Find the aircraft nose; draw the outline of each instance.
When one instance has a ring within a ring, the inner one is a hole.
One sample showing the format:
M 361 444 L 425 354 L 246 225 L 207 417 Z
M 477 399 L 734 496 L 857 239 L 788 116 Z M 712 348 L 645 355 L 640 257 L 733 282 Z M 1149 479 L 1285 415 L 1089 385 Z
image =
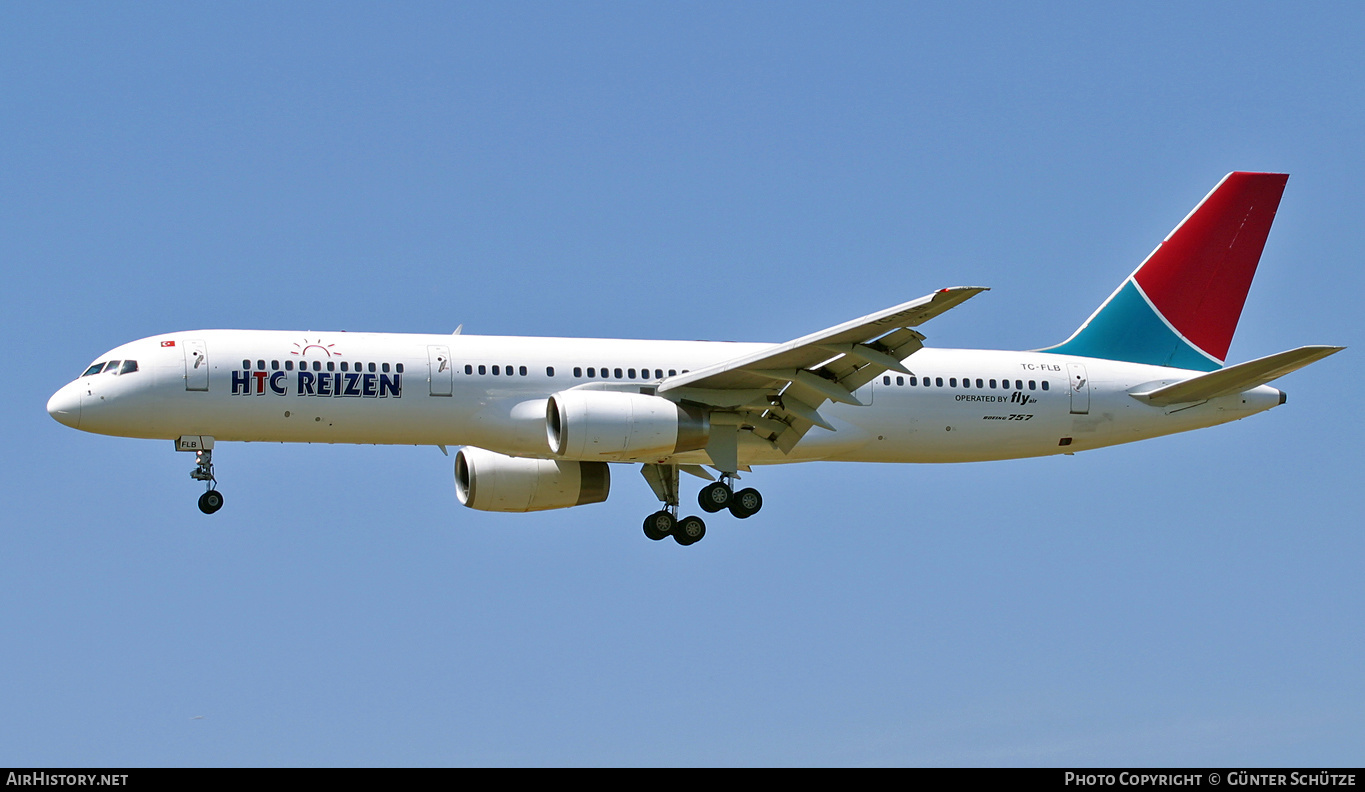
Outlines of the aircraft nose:
M 57 391 L 48 401 L 47 408 L 49 415 L 60 423 L 73 428 L 78 428 L 80 420 L 81 408 L 80 391 L 75 383 L 70 383 Z

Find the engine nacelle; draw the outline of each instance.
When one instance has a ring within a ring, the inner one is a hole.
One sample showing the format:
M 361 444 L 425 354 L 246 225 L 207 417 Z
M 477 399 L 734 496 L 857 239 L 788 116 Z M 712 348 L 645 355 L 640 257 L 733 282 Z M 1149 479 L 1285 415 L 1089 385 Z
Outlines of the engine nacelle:
M 454 473 L 457 496 L 461 504 L 478 510 L 508 512 L 523 512 L 563 508 L 606 501 L 610 485 L 609 466 L 603 462 L 584 462 L 510 457 L 480 448 L 464 447 L 456 453 Z
M 547 435 L 551 451 L 558 456 L 569 459 L 622 461 L 663 457 L 676 453 L 700 449 L 706 446 L 710 427 L 708 414 L 700 408 L 681 405 L 661 397 L 638 393 L 584 389 L 558 392 L 549 398 L 547 406 Z

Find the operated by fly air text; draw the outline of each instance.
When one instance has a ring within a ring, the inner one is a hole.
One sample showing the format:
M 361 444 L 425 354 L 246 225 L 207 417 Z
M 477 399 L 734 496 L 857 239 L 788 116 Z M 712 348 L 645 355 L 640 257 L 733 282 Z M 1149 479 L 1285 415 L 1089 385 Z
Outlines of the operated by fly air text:
M 698 498 L 700 511 L 750 518 L 763 507 L 759 490 L 737 483 L 760 466 L 812 461 L 929 463 L 995 460 L 1071 453 L 1226 423 L 1285 403 L 1286 395 L 1269 382 L 1342 349 L 1334 346 L 1307 346 L 1227 366 L 1228 349 L 1288 177 L 1282 174 L 1234 172 L 1225 177 L 1068 340 L 1037 351 L 958 350 L 927 347 L 920 326 L 985 290 L 973 287 L 950 288 L 781 344 L 369 333 L 200 330 L 144 338 L 107 351 L 49 399 L 49 415 L 67 426 L 98 434 L 167 440 L 197 457 L 192 477 L 206 484 L 198 506 L 209 515 L 223 506 L 212 462 L 220 443 L 232 441 L 460 446 L 453 460 L 456 496 L 471 509 L 517 512 L 565 508 L 606 501 L 614 470 L 636 465 L 663 506 L 644 520 L 645 536 L 691 545 L 706 535 L 703 517 L 680 515 L 682 472 L 704 480 Z

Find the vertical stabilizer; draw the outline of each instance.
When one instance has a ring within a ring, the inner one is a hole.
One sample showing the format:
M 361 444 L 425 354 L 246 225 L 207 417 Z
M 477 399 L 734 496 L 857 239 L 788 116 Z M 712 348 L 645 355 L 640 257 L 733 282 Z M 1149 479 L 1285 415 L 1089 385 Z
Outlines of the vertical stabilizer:
M 1258 263 L 1286 183 L 1287 174 L 1233 172 L 1228 174 L 1068 340 L 1044 351 L 1205 371 L 1221 368 L 1224 362 Z

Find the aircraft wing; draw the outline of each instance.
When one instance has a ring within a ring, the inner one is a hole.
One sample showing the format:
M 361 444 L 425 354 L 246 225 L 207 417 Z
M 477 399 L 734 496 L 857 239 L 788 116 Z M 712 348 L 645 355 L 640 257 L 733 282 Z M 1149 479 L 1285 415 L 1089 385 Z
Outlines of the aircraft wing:
M 834 429 L 817 411 L 827 399 L 859 406 L 855 391 L 888 370 L 909 373 L 901 362 L 923 346 L 924 336 L 912 329 L 987 289 L 956 286 L 751 354 L 665 379 L 657 390 L 658 394 L 733 410 L 737 425 L 775 443 L 787 453 L 813 425 Z M 707 449 L 722 470 L 732 454 L 726 448 Z M 713 413 L 713 425 L 724 418 Z M 728 432 L 712 432 L 728 440 Z

